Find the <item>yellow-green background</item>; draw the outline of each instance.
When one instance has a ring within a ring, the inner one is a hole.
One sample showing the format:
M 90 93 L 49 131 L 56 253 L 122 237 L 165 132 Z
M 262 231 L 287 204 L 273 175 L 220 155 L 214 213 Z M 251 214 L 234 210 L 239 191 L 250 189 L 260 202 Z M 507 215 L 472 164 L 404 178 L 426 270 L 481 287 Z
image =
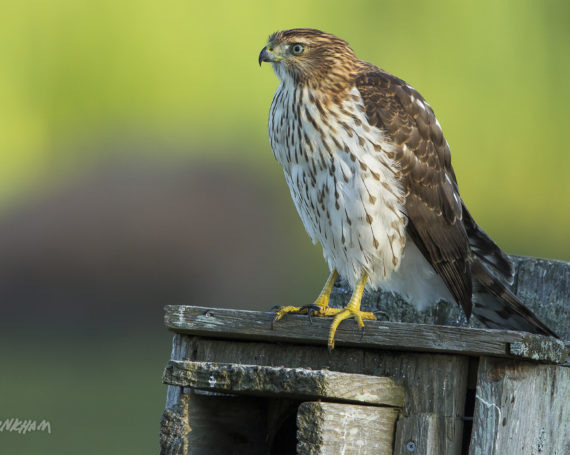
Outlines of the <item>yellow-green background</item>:
M 570 147 L 567 140 L 570 110 L 570 3 L 563 1 L 314 1 L 247 2 L 172 0 L 155 1 L 137 0 L 27 0 L 0 4 L 0 217 L 9 216 L 10 210 L 84 174 L 102 162 L 114 162 L 127 148 L 130 162 L 176 161 L 197 166 L 207 162 L 230 171 L 237 165 L 253 181 L 259 181 L 283 194 L 286 190 L 266 139 L 267 112 L 277 81 L 268 65 L 258 68 L 257 56 L 271 31 L 294 27 L 318 27 L 348 40 L 358 55 L 405 79 L 423 94 L 436 112 L 452 150 L 453 162 L 463 197 L 478 222 L 507 252 L 569 260 Z M 19 435 L 0 433 L 0 447 L 10 448 L 10 453 L 157 453 L 159 419 L 164 393 L 159 374 L 168 354 L 168 336 L 157 319 L 153 337 L 132 334 L 132 327 L 120 333 L 83 336 L 68 334 L 52 342 L 19 344 L 16 336 L 26 334 L 26 327 L 15 327 L 3 342 L 0 418 L 25 416 L 52 419 L 53 434 Z M 310 249 L 287 205 L 292 235 L 299 237 L 299 248 Z M 301 266 L 296 277 L 323 277 L 325 267 L 311 274 Z M 320 264 L 318 249 L 312 248 L 310 265 Z M 309 286 L 318 291 L 319 283 L 311 278 Z M 126 355 L 116 355 L 115 342 Z M 4 300 L 2 307 L 18 304 Z M 50 339 L 49 326 L 43 336 Z

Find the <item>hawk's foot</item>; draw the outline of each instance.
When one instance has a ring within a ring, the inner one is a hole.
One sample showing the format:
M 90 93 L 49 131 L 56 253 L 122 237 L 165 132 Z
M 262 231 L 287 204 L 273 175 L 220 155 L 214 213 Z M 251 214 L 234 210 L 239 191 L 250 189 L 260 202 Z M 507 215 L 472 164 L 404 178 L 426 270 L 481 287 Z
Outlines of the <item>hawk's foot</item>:
M 346 307 L 337 311 L 330 327 L 328 341 L 328 348 L 330 352 L 334 347 L 334 339 L 336 331 L 339 325 L 343 320 L 353 318 L 361 329 L 362 337 L 364 332 L 364 320 L 377 320 L 376 316 L 370 312 L 364 312 L 360 310 L 361 300 L 368 277 L 367 273 L 364 273 L 357 283 L 351 298 Z
M 328 343 L 328 347 L 330 352 L 334 347 L 334 337 L 337 329 L 340 324 L 343 320 L 350 319 L 354 319 L 358 325 L 361 330 L 361 340 L 364 333 L 364 320 L 377 320 L 376 316 L 371 312 L 364 312 L 359 309 L 355 309 L 349 308 L 349 304 L 346 308 L 340 309 L 338 313 L 334 318 L 331 324 L 329 332 Z
M 334 317 L 329 330 L 328 345 L 329 350 L 334 349 L 334 337 L 339 324 L 346 319 L 354 319 L 363 333 L 364 329 L 364 320 L 377 320 L 376 316 L 371 312 L 364 312 L 360 310 L 361 301 L 368 275 L 364 273 L 356 285 L 349 303 L 343 308 L 330 308 L 329 303 L 330 293 L 339 274 L 334 269 L 321 293 L 314 303 L 309 305 L 298 307 L 294 306 L 274 307 L 276 311 L 275 315 L 272 321 L 272 325 L 283 318 L 288 314 L 306 314 L 311 318 L 312 316 L 321 317 Z
M 310 322 L 313 316 L 320 317 L 332 317 L 339 313 L 343 309 L 328 307 L 329 300 L 328 295 L 323 297 L 322 293 L 313 304 L 298 307 L 294 306 L 274 307 L 271 309 L 276 311 L 275 315 L 272 321 L 272 324 L 284 318 L 288 314 L 307 314 Z
M 330 293 L 338 276 L 336 269 L 333 269 L 323 289 L 318 297 L 313 304 L 300 307 L 290 306 L 271 308 L 277 310 L 275 315 L 272 321 L 272 325 L 290 313 L 295 314 L 308 314 L 310 321 L 312 316 L 324 317 L 336 315 L 340 310 L 340 309 L 329 308 Z
M 272 320 L 272 329 L 274 323 L 280 320 L 290 313 L 295 314 L 307 314 L 307 307 L 283 306 L 285 307 L 272 307 L 271 311 L 272 310 L 277 310 Z
M 342 309 L 337 308 L 333 308 L 329 306 L 330 293 L 328 294 L 321 293 L 314 303 L 312 304 L 301 307 L 301 309 L 305 311 L 308 316 L 310 321 L 312 316 L 321 317 L 330 317 L 334 316 L 339 313 Z

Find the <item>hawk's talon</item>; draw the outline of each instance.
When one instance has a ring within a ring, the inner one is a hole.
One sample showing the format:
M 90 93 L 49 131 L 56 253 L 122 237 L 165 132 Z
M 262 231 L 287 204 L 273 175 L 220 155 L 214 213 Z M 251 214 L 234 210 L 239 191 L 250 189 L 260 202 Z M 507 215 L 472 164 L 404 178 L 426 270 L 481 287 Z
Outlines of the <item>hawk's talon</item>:
M 296 314 L 305 314 L 306 310 L 306 307 L 283 306 L 274 306 L 277 310 L 272 320 L 271 324 L 271 328 L 274 329 L 274 323 L 286 317 L 286 315 L 291 313 Z
M 377 320 L 373 313 L 369 312 L 364 312 L 354 308 L 350 304 L 340 311 L 334 318 L 330 328 L 328 342 L 329 349 L 334 349 L 334 338 L 338 327 L 343 320 L 348 319 L 354 319 L 358 326 L 361 330 L 361 336 L 360 340 L 362 340 L 363 335 L 365 326 L 363 320 Z
M 301 307 L 301 309 L 304 309 L 308 311 L 309 309 L 318 313 L 318 312 L 324 308 L 319 305 L 314 303 L 312 304 L 306 305 Z
M 328 305 L 330 294 L 338 275 L 338 274 L 335 268 L 329 276 L 325 285 L 325 286 L 314 303 L 300 307 L 288 306 L 273 306 L 271 310 L 278 309 L 272 321 L 271 326 L 273 328 L 274 323 L 280 320 L 288 313 L 301 314 L 308 314 L 309 322 L 312 323 L 312 316 L 320 316 L 318 317 L 333 316 L 335 315 L 341 310 L 337 309 L 331 309 Z
M 271 330 L 275 329 L 274 328 L 274 324 L 276 321 L 279 315 L 279 313 L 276 313 L 272 319 L 271 324 Z
M 334 339 L 337 328 L 342 321 L 346 319 L 353 318 L 362 331 L 364 330 L 364 320 L 376 320 L 376 316 L 370 312 L 364 312 L 360 310 L 361 301 L 368 275 L 364 273 L 356 285 L 352 296 L 347 306 L 339 311 L 334 318 L 329 330 L 328 345 L 330 351 L 334 348 Z M 361 340 L 363 335 L 361 334 Z
M 312 318 L 313 312 L 316 316 L 323 308 L 317 304 L 313 303 L 313 304 L 306 305 L 301 307 L 300 309 L 302 310 L 306 310 L 310 324 L 312 324 Z
M 389 317 L 388 313 L 385 312 L 380 310 L 375 310 L 377 311 L 373 311 L 373 314 L 378 317 L 379 316 L 380 316 L 386 320 L 386 321 L 390 321 L 390 317 Z
M 350 301 L 345 308 L 332 308 L 328 306 L 330 292 L 337 276 L 336 271 L 333 271 L 330 276 L 325 287 L 315 302 L 311 304 L 300 307 L 289 306 L 279 307 L 272 320 L 270 328 L 274 329 L 274 324 L 290 313 L 297 314 L 307 314 L 311 324 L 313 316 L 324 317 L 333 317 L 329 332 L 328 342 L 327 344 L 330 352 L 334 347 L 334 337 L 339 324 L 346 319 L 354 319 L 357 325 L 361 330 L 360 340 L 363 340 L 364 330 L 364 320 L 377 320 L 376 316 L 370 312 L 364 312 L 360 310 L 360 304 L 365 285 L 368 276 L 365 272 L 358 282 Z

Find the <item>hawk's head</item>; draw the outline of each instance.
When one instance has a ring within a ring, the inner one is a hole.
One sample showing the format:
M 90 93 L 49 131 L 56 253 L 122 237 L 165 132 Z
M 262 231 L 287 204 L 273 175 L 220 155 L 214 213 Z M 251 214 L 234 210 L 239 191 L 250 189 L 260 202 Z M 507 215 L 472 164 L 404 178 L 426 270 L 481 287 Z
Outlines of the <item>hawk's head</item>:
M 267 46 L 263 48 L 259 56 L 259 65 L 263 62 L 271 62 L 279 79 L 285 81 L 290 78 L 296 83 L 306 83 L 340 75 L 351 69 L 351 64 L 357 60 L 347 42 L 333 35 L 314 29 L 299 28 L 274 33 L 269 37 Z M 333 70 L 339 69 L 338 73 Z

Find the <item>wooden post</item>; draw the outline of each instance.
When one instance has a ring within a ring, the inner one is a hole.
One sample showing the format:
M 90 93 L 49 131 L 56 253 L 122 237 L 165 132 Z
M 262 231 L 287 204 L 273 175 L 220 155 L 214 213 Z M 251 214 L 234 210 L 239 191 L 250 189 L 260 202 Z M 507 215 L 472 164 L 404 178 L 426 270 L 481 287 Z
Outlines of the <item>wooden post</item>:
M 494 455 L 510 453 L 517 454 L 521 453 L 570 454 L 570 368 L 561 366 L 539 365 L 526 362 L 514 362 L 502 359 L 484 357 L 480 360 L 478 374 L 473 432 L 469 451 L 470 455 L 485 454 Z
M 290 315 L 272 327 L 273 314 L 267 313 L 183 306 L 166 306 L 165 324 L 174 334 L 171 358 L 166 367 L 163 380 L 168 386 L 166 407 L 161 424 L 161 454 L 355 454 L 450 454 L 570 454 L 570 372 L 567 346 L 560 340 L 521 332 L 392 322 L 367 321 L 365 336 L 361 339 L 355 323 L 346 322 L 339 327 L 336 338 L 336 349 L 329 354 L 326 345 L 330 321 L 314 317 L 312 324 L 304 316 Z M 520 261 L 516 267 L 526 273 L 561 267 L 537 260 Z M 567 334 L 568 321 L 560 321 L 554 329 Z M 567 306 L 549 313 L 568 314 Z M 552 299 L 562 299 L 561 295 L 550 291 Z M 514 287 L 524 290 L 524 284 L 518 281 Z

